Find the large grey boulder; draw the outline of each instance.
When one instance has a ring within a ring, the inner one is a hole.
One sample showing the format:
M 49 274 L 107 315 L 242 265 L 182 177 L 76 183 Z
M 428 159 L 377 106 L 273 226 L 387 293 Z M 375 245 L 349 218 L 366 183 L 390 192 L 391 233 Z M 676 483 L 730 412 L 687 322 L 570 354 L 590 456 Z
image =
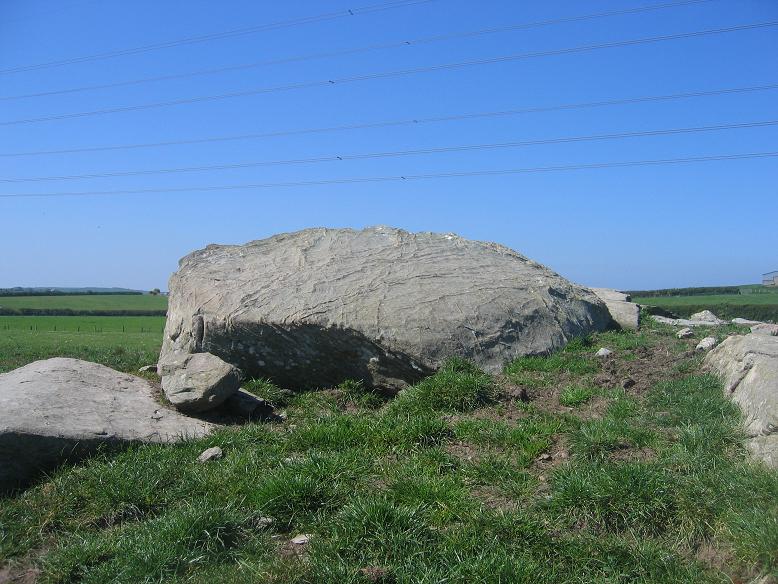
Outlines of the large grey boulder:
M 190 413 L 204 412 L 220 405 L 240 389 L 240 372 L 232 365 L 209 353 L 183 353 L 179 352 L 158 365 L 158 373 L 161 378 L 161 384 L 167 398 L 179 410 Z
M 774 468 L 778 468 L 778 337 L 748 334 L 744 336 L 731 336 L 706 355 L 704 362 L 705 367 L 721 376 L 725 384 L 725 391 L 740 407 L 744 415 L 744 429 L 749 438 L 748 446 L 753 455 Z
M 592 288 L 592 290 L 605 304 L 614 321 L 621 329 L 628 330 L 638 330 L 639 326 L 639 318 L 640 308 L 637 304 L 630 302 L 630 297 L 628 294 L 611 289 L 603 288 Z
M 611 318 L 605 306 L 590 290 L 573 284 L 539 264 L 503 246 L 470 240 L 451 234 L 412 233 L 384 226 L 362 230 L 318 228 L 280 235 L 242 245 L 210 245 L 183 258 L 170 281 L 169 306 L 160 363 L 175 358 L 176 353 L 209 352 L 240 368 L 247 376 L 266 377 L 283 386 L 293 388 L 320 387 L 339 383 L 348 378 L 364 380 L 367 385 L 395 391 L 433 372 L 446 358 L 457 355 L 469 358 L 488 371 L 498 372 L 505 362 L 518 355 L 542 353 L 564 346 L 571 338 L 606 328 Z
M 160 404 L 157 400 L 152 386 L 145 380 L 118 372 L 101 365 L 75 359 L 56 358 L 35 362 L 0 376 L 0 492 L 25 485 L 38 474 L 52 469 L 66 461 L 75 461 L 88 455 L 103 444 L 114 445 L 129 442 L 171 443 L 187 438 L 200 437 L 210 432 L 215 426 L 202 421 L 186 417 Z

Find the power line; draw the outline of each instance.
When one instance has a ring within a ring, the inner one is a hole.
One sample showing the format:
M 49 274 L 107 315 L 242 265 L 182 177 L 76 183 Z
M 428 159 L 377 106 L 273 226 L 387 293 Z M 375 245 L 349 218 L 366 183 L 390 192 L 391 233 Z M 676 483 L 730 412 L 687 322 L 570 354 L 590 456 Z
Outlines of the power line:
M 179 46 L 199 43 L 291 27 L 301 25 L 331 20 L 430 2 L 435 0 L 395 0 L 379 4 L 371 5 L 282 21 L 257 26 L 240 28 L 221 32 L 183 38 L 159 43 L 59 60 L 9 68 L 0 70 L 0 74 L 6 74 L 37 70 L 41 69 L 124 56 Z
M 127 190 L 38 193 L 20 193 L 0 194 L 0 198 L 27 198 L 50 197 L 92 196 L 112 196 L 116 195 L 227 191 L 274 188 L 317 186 L 343 184 L 369 183 L 485 176 L 497 176 L 518 174 L 629 167 L 670 165 L 703 162 L 740 160 L 778 157 L 778 151 L 735 154 L 729 154 L 678 158 L 566 165 L 489 170 L 386 176 L 328 179 L 305 181 L 206 186 L 150 188 Z
M 644 137 L 673 135 L 774 126 L 778 125 L 778 120 L 766 120 L 761 121 L 705 126 L 649 130 L 641 131 L 552 138 L 498 143 L 465 145 L 393 151 L 376 152 L 347 155 L 334 155 L 309 158 L 250 162 L 132 171 L 117 171 L 88 174 L 0 179 L 1 183 L 18 183 L 137 176 L 236 169 L 283 165 L 294 165 L 327 162 L 334 162 L 398 157 L 431 154 L 512 148 L 529 146 Z
M 682 0 L 684 1 L 645 6 L 628 9 L 604 12 L 495 27 L 457 33 L 430 36 L 381 44 L 375 44 L 337 51 L 323 52 L 244 64 L 199 70 L 187 73 L 163 75 L 123 81 L 17 95 L 7 96 L 0 96 L 0 101 L 16 100 L 138 85 L 154 82 L 176 80 L 228 72 L 240 71 L 252 68 L 359 54 L 380 50 L 412 46 L 499 33 L 509 32 L 553 25 L 664 9 L 711 2 L 715 0 Z
M 774 90 L 778 88 L 778 83 L 770 84 L 670 94 L 563 104 L 548 106 L 537 106 L 518 109 L 460 114 L 445 116 L 391 120 L 324 127 L 308 128 L 260 133 L 225 136 L 215 136 L 191 139 L 156 142 L 112 145 L 65 149 L 6 153 L 0 153 L 0 157 L 17 157 L 126 150 L 221 142 L 259 139 L 299 135 L 391 127 L 398 127 L 431 123 L 442 123 L 475 119 L 513 116 L 517 115 L 613 106 L 666 101 Z
M 759 23 L 669 35 L 626 40 L 600 44 L 579 46 L 561 49 L 518 54 L 414 68 L 340 78 L 298 83 L 213 95 L 120 107 L 0 122 L 0 126 L 8 126 L 127 112 L 205 102 L 274 92 L 325 86 L 377 79 L 381 79 L 482 65 L 501 63 L 531 58 L 558 55 L 660 42 L 778 26 L 778 20 Z

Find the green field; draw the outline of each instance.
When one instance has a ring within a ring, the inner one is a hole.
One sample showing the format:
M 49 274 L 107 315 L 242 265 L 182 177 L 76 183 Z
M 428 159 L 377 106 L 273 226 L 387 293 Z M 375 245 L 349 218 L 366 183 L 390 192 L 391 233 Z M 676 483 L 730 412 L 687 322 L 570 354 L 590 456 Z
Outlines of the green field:
M 161 345 L 165 317 L 28 317 L 0 316 L 0 373 L 16 368 L 35 360 L 58 356 L 74 357 L 101 363 L 126 372 L 135 372 L 141 366 L 156 363 Z
M 93 295 L 66 295 L 44 296 L 8 296 L 0 297 L 0 308 L 19 309 L 64 309 L 84 311 L 91 310 L 167 310 L 167 297 L 162 295 L 101 295 L 95 294 Z

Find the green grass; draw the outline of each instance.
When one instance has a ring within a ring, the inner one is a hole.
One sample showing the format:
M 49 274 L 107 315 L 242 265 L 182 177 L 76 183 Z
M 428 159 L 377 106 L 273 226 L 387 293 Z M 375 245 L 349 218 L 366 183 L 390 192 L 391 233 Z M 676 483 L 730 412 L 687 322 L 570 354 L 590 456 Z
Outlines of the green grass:
M 595 395 L 599 392 L 594 388 L 579 386 L 566 386 L 560 394 L 559 401 L 561 405 L 569 407 L 576 407 L 586 403 Z
M 36 360 L 60 356 L 78 358 L 101 363 L 122 371 L 135 372 L 141 366 L 156 363 L 162 341 L 163 317 L 0 317 L 0 372 L 8 371 Z
M 685 359 L 647 392 L 637 395 L 592 385 L 601 362 L 591 356 L 598 346 L 610 344 L 618 360 L 637 351 L 660 351 L 677 340 L 663 327 L 648 327 L 643 332 L 597 335 L 550 356 L 518 359 L 506 368 L 506 377 L 540 379 L 536 387 L 559 390 L 560 401 L 577 408 L 573 411 L 542 403 L 523 404 L 501 390 L 501 381 L 460 360 L 452 360 L 436 374 L 389 401 L 354 382 L 319 392 L 290 392 L 262 379 L 247 382 L 245 388 L 272 401 L 286 416 L 286 421 L 224 428 L 207 438 L 170 446 L 134 446 L 64 468 L 21 493 L 0 500 L 0 560 L 40 567 L 40 583 L 91 582 L 271 582 L 283 584 L 384 582 L 401 583 L 479 582 L 574 583 L 685 583 L 748 581 L 766 573 L 778 578 L 778 474 L 748 460 L 741 445 L 738 409 L 725 398 L 719 380 L 699 373 L 697 358 Z M 110 365 L 118 359 L 111 351 L 129 335 L 81 333 L 82 349 Z M 204 448 L 217 445 L 224 450 L 224 458 L 201 465 L 195 459 Z M 28 333 L 0 347 L 0 356 L 11 346 L 40 342 Z M 21 347 L 19 361 L 58 347 Z M 288 540 L 300 533 L 311 534 L 311 544 L 297 549 Z M 596 395 L 597 411 L 583 405 Z M 158 345 L 160 334 L 144 335 Z
M 10 296 L 0 297 L 0 308 L 20 309 L 24 308 L 37 309 L 103 310 L 167 310 L 167 296 L 146 294 L 140 295 L 95 295 L 65 295 L 43 296 Z

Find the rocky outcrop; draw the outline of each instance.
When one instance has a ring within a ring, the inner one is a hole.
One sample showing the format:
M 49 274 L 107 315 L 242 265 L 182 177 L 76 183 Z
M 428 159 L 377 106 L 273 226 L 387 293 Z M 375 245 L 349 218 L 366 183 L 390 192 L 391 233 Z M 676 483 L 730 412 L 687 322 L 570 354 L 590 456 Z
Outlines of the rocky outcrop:
M 778 468 L 778 337 L 749 334 L 744 336 L 730 336 L 707 355 L 704 361 L 705 367 L 721 376 L 725 384 L 725 391 L 740 407 L 744 416 L 744 429 L 749 438 L 748 446 L 753 455 L 774 468 Z
M 414 233 L 378 226 L 360 231 L 345 229 L 311 229 L 236 246 L 213 245 L 182 258 L 177 272 L 171 277 L 168 315 L 160 361 L 162 365 L 179 353 L 209 352 L 240 368 L 246 376 L 268 377 L 284 387 L 299 388 L 332 385 L 349 378 L 363 380 L 368 385 L 395 391 L 433 372 L 448 356 L 459 355 L 494 373 L 516 355 L 544 353 L 565 345 L 571 338 L 606 328 L 611 318 L 604 304 L 588 289 L 575 285 L 537 263 L 505 247 L 495 244 L 467 240 L 452 234 Z
M 621 329 L 628 330 L 638 330 L 639 326 L 639 318 L 640 308 L 637 304 L 630 302 L 630 295 L 612 289 L 602 288 L 592 288 L 592 290 L 605 304 L 614 321 Z
M 211 424 L 184 416 L 160 404 L 157 400 L 152 386 L 145 380 L 118 372 L 104 366 L 75 359 L 55 358 L 35 362 L 0 376 L 0 492 L 24 485 L 40 473 L 51 470 L 66 461 L 75 461 L 95 451 L 100 445 L 114 445 L 130 442 L 172 443 L 183 439 L 203 436 L 215 428 Z
M 240 389 L 240 372 L 232 365 L 209 353 L 179 353 L 169 356 L 165 362 L 158 365 L 158 373 L 161 378 L 162 387 L 168 400 L 179 410 L 190 413 L 204 412 L 219 406 Z

